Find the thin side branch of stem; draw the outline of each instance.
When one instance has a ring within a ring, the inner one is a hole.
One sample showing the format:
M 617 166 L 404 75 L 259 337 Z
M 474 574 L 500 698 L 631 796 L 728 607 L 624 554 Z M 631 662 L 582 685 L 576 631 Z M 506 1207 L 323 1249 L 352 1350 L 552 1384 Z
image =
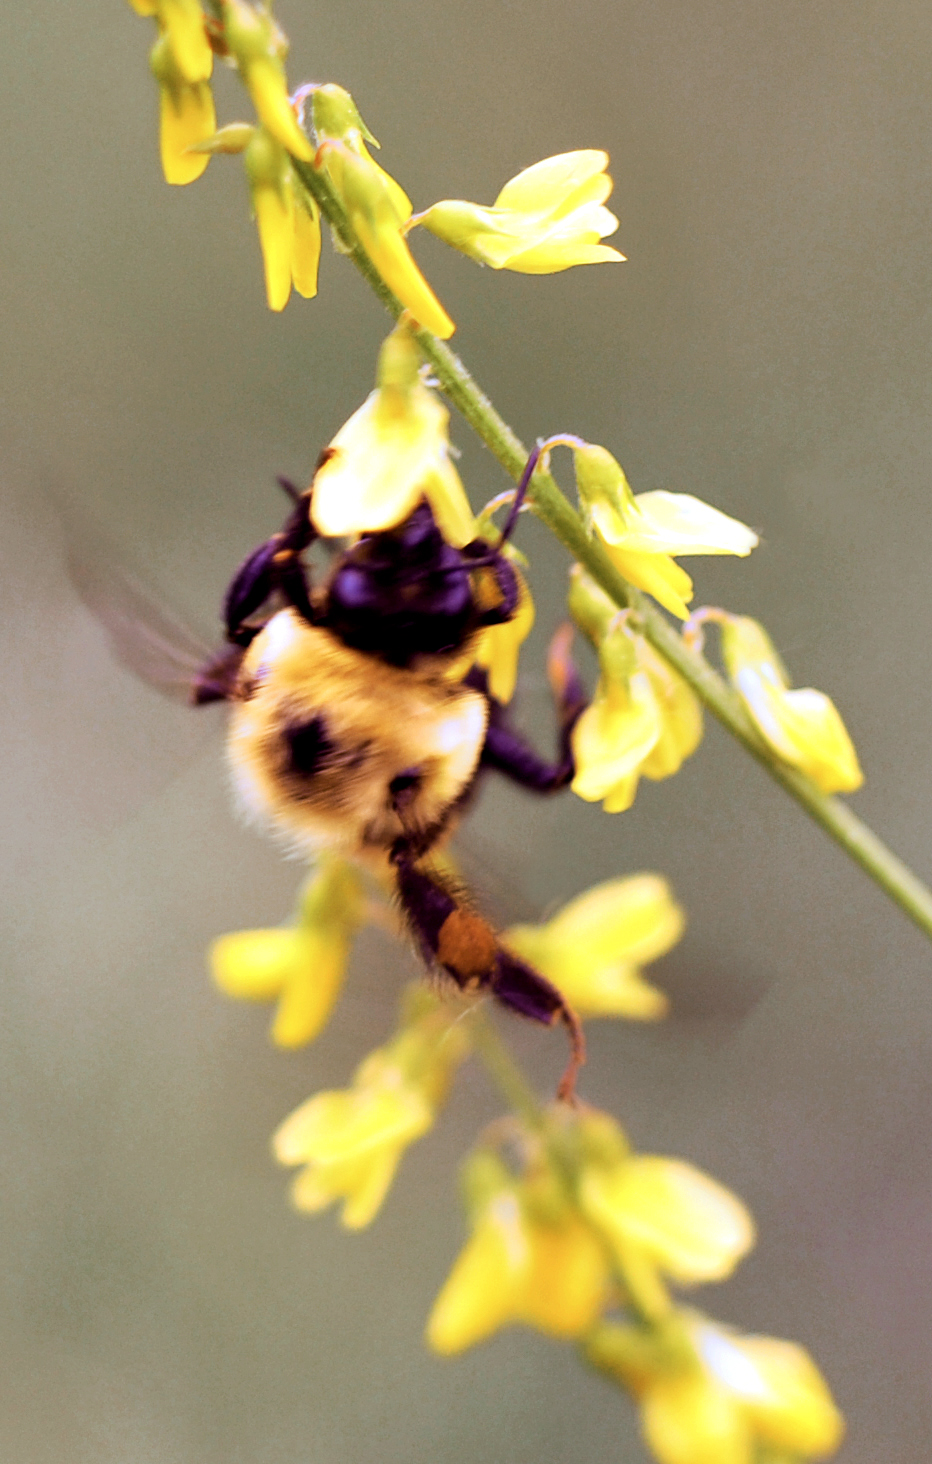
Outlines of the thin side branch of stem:
M 537 471 L 531 481 L 527 498 L 540 518 L 619 607 L 636 610 L 648 641 L 682 676 L 713 715 L 766 770 L 925 933 L 932 939 L 932 892 L 845 803 L 820 791 L 809 778 L 779 760 L 761 739 L 739 698 L 702 655 L 688 646 L 658 608 L 625 581 L 598 542 L 588 535 L 582 521 L 549 473 Z M 529 452 L 452 350 L 431 333 L 418 328 L 413 331 L 445 394 L 515 482 L 520 480 Z M 394 319 L 399 319 L 405 308 L 386 285 L 352 232 L 343 209 L 326 176 L 311 165 L 292 158 L 293 169 L 319 207 L 357 267 Z

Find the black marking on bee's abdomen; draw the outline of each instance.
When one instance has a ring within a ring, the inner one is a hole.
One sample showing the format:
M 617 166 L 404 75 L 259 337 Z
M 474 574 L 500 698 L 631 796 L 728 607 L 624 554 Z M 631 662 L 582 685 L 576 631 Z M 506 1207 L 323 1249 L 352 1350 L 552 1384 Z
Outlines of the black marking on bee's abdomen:
M 288 751 L 288 771 L 302 777 L 309 778 L 316 774 L 331 757 L 335 749 L 335 745 L 327 734 L 324 716 L 318 715 L 306 722 L 289 726 L 285 729 L 284 736 Z
M 388 787 L 391 806 L 396 809 L 403 808 L 409 804 L 418 793 L 423 783 L 423 770 L 418 767 L 412 767 L 402 771 L 390 780 Z

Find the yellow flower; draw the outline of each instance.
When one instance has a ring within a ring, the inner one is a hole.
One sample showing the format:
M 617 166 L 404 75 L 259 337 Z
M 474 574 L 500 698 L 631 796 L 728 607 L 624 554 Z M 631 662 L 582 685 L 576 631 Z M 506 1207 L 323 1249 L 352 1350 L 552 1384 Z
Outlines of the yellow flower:
M 159 86 L 160 102 L 160 153 L 164 176 L 168 183 L 182 185 L 192 182 L 202 175 L 210 159 L 208 154 L 190 150 L 213 135 L 216 124 L 214 104 L 210 86 L 206 80 L 189 81 L 179 67 L 169 34 L 165 33 L 158 40 L 150 55 L 150 66 Z
M 262 251 L 268 303 L 271 310 L 281 311 L 288 302 L 293 286 L 306 299 L 317 294 L 317 276 L 321 244 L 319 214 L 313 201 L 303 193 L 296 195 L 292 170 L 285 148 L 263 127 L 253 131 L 245 151 L 245 161 Z
M 344 141 L 326 141 L 321 146 L 319 156 L 345 209 L 351 228 L 385 283 L 409 310 L 418 324 L 443 340 L 451 337 L 456 327 L 416 265 L 403 236 L 403 228 L 410 213 L 410 204 L 400 187 L 370 157 L 364 147 L 350 146 Z
M 431 1128 L 449 1088 L 453 1073 L 469 1048 L 464 1026 L 427 993 L 416 991 L 412 999 L 413 1010 L 391 1044 L 370 1054 L 357 1069 L 350 1089 L 321 1092 L 308 1099 L 284 1121 L 273 1138 L 274 1154 L 282 1165 L 303 1165 L 293 1184 L 292 1197 L 297 1209 L 315 1213 L 342 1199 L 342 1223 L 349 1229 L 361 1229 L 373 1220 L 385 1198 L 404 1150 Z
M 413 220 L 467 255 L 494 268 L 534 274 L 558 272 L 576 265 L 624 259 L 618 251 L 597 241 L 616 230 L 619 221 L 603 205 L 613 185 L 605 173 L 609 155 L 599 150 L 580 150 L 549 158 L 529 167 L 506 184 L 490 208 L 459 200 L 446 200 L 432 206 Z
M 663 1016 L 669 1004 L 665 995 L 643 979 L 639 966 L 665 954 L 679 939 L 685 924 L 683 913 L 674 900 L 666 879 L 652 873 L 605 881 L 572 901 L 545 925 L 520 925 L 509 928 L 501 939 L 554 983 L 579 1016 L 621 1016 L 646 1020 Z
M 237 65 L 263 127 L 289 152 L 308 163 L 314 156 L 310 142 L 299 126 L 289 96 L 283 61 L 287 48 L 287 41 L 267 10 L 258 11 L 243 0 L 223 0 L 224 37 L 230 53 Z
M 212 75 L 213 55 L 207 38 L 204 15 L 199 0 L 130 0 L 131 7 L 141 16 L 151 16 L 157 19 L 160 32 L 165 38 L 176 68 L 182 79 L 190 84 L 208 80 Z
M 489 691 L 501 703 L 510 702 L 516 685 L 520 648 L 533 626 L 535 614 L 533 601 L 526 580 L 517 567 L 513 566 L 518 580 L 519 598 L 516 613 L 512 619 L 501 624 L 486 627 L 480 635 L 474 657 L 475 663 L 487 671 Z
M 335 436 L 330 446 L 335 450 L 315 475 L 311 514 L 318 533 L 332 537 L 391 528 L 408 517 L 422 497 L 427 496 L 441 532 L 448 541 L 460 547 L 473 537 L 474 520 L 463 486 L 451 459 L 447 426 L 450 414 L 434 392 L 419 378 L 420 352 L 405 327 L 399 327 L 386 339 L 379 357 L 378 386 Z
M 571 740 L 576 768 L 572 790 L 587 801 L 604 800 L 605 812 L 625 811 L 633 803 L 641 775 L 656 781 L 672 775 L 697 747 L 702 735 L 701 709 L 693 692 L 644 639 L 630 628 L 626 615 L 615 612 L 598 645 L 601 673 L 594 697 L 575 726 Z M 581 572 L 571 580 L 570 609 L 584 630 L 599 636 L 587 614 L 592 603 L 615 611 L 607 597 Z
M 336 142 L 343 143 L 378 173 L 394 204 L 395 210 L 402 225 L 411 217 L 412 207 L 410 200 L 399 184 L 371 156 L 366 145 L 367 141 L 378 149 L 380 145 L 363 120 L 350 93 L 340 86 L 333 83 L 313 86 L 312 98 L 314 133 L 319 143 Z
M 359 881 L 351 866 L 336 858 L 324 861 L 310 881 L 302 897 L 299 922 L 296 926 L 235 932 L 218 938 L 212 945 L 209 957 L 214 980 L 229 996 L 257 1001 L 278 1000 L 271 1033 L 274 1043 L 284 1047 L 299 1047 L 314 1039 L 327 1022 L 342 988 L 351 945 L 363 917 Z
M 732 554 L 745 558 L 758 543 L 758 535 L 746 526 L 691 495 L 658 491 L 634 495 L 618 462 L 603 448 L 582 442 L 573 449 L 577 483 L 582 507 L 591 526 L 597 531 L 614 563 L 629 582 L 650 594 L 669 611 L 685 620 L 694 589 L 689 575 L 675 561 L 674 556 Z
M 624 1272 L 630 1261 L 643 1262 L 677 1284 L 688 1285 L 725 1279 L 754 1244 L 754 1225 L 748 1210 L 736 1196 L 694 1166 L 680 1160 L 648 1155 L 633 1155 L 612 1163 L 586 1164 L 578 1186 L 581 1210 L 612 1247 Z
M 789 678 L 765 629 L 751 618 L 721 614 L 723 657 L 730 677 L 762 736 L 779 757 L 808 775 L 824 793 L 853 792 L 864 782 L 854 745 L 835 706 L 825 694 L 811 688 L 790 689 Z
M 435 1351 L 447 1355 L 461 1351 L 487 1338 L 503 1326 L 522 1322 L 561 1340 L 582 1336 L 594 1323 L 609 1299 L 611 1282 L 605 1249 L 589 1225 L 567 1204 L 539 1213 L 528 1185 L 512 1180 L 503 1172 L 499 1181 L 478 1207 L 471 1234 L 434 1303 L 427 1326 L 427 1340 Z
M 645 1441 L 660 1464 L 755 1464 L 763 1449 L 798 1461 L 827 1458 L 840 1446 L 845 1423 L 809 1353 L 795 1343 L 762 1336 L 743 1336 L 693 1313 L 678 1315 L 652 1356 L 641 1338 L 630 1329 L 608 1324 L 599 1328 L 587 1342 L 588 1359 L 631 1389 L 640 1400 Z

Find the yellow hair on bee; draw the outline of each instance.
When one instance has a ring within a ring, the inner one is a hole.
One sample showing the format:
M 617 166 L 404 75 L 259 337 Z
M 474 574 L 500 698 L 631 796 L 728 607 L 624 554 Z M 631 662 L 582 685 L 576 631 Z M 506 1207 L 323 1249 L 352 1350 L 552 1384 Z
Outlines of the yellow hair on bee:
M 416 838 L 445 827 L 459 798 L 473 778 L 485 737 L 489 706 L 481 693 L 445 678 L 446 663 L 439 657 L 419 668 L 396 668 L 351 648 L 325 627 L 310 625 L 290 608 L 274 615 L 251 644 L 243 660 L 229 731 L 228 755 L 238 799 L 247 815 L 273 828 L 295 851 L 306 853 L 325 847 L 381 861 L 399 838 Z

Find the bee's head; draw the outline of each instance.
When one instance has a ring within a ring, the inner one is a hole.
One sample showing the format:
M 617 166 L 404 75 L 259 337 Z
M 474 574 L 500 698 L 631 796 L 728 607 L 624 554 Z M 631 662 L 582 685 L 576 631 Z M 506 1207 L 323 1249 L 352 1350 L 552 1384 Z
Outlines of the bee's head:
M 512 618 L 517 601 L 516 575 L 504 556 L 479 539 L 458 550 L 441 537 L 428 502 L 423 500 L 406 521 L 389 531 L 365 534 L 337 561 L 328 588 L 323 622 L 348 645 L 399 666 L 408 666 L 419 657 L 456 652 L 479 627 Z M 474 577 L 480 568 L 489 570 L 495 583 L 491 593 L 478 600 Z

